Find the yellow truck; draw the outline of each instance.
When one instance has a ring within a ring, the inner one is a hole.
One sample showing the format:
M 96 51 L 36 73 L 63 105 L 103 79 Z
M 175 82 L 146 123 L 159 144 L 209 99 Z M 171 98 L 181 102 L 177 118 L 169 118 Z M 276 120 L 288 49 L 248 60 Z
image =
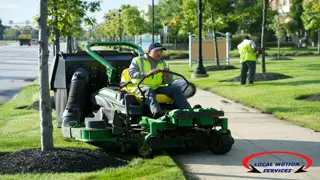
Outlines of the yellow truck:
M 19 42 L 20 46 L 26 45 L 31 46 L 31 40 L 32 38 L 31 34 L 20 34 L 19 37 Z

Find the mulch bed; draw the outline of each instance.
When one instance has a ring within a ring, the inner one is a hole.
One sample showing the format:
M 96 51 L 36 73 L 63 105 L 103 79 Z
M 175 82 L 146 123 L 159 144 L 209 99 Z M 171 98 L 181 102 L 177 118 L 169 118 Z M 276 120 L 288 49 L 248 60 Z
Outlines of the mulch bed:
M 255 81 L 268 81 L 284 79 L 291 78 L 293 77 L 289 76 L 279 73 L 256 73 L 255 76 Z M 240 82 L 240 76 L 238 76 L 232 79 L 227 80 L 223 80 L 220 82 Z
M 228 65 L 220 65 L 218 68 L 216 65 L 213 65 L 205 67 L 205 70 L 208 71 L 216 71 L 225 70 L 229 70 L 240 69 L 235 67 L 236 66 Z
M 89 172 L 101 169 L 108 167 L 117 167 L 126 165 L 127 163 L 123 160 L 113 157 L 102 151 L 83 149 L 57 148 L 53 150 L 41 151 L 41 149 L 28 149 L 16 152 L 6 154 L 0 157 L 0 174 L 6 174 L 29 173 L 48 173 L 71 172 Z
M 312 101 L 320 101 L 320 92 L 319 94 L 309 95 L 304 95 L 297 98 L 296 97 L 297 100 Z
M 18 109 L 32 109 L 39 110 L 39 101 L 36 101 L 29 106 L 22 106 L 15 108 Z M 54 109 L 55 109 L 55 103 L 54 96 L 52 96 L 50 97 L 51 103 L 51 108 Z

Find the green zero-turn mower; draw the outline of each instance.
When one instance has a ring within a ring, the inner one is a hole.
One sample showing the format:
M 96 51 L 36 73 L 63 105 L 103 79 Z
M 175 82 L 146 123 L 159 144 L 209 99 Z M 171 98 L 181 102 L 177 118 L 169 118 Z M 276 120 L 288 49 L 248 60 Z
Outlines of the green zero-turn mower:
M 134 44 L 126 42 L 95 42 L 88 43 L 86 51 L 80 51 L 70 54 L 60 53 L 55 56 L 50 76 L 51 80 L 50 84 L 51 88 L 54 92 L 57 124 L 61 129 L 64 137 L 90 143 L 109 143 L 114 147 L 122 151 L 136 150 L 139 155 L 146 158 L 151 157 L 157 150 L 173 148 L 208 147 L 213 154 L 226 154 L 231 150 L 234 140 L 228 127 L 228 119 L 224 117 L 224 112 L 211 108 L 202 108 L 201 105 L 196 105 L 191 109 L 177 109 L 173 104 L 174 99 L 172 99 L 163 94 L 157 94 L 157 99 L 161 106 L 166 111 L 165 115 L 157 119 L 152 118 L 150 111 L 145 102 L 145 97 L 125 91 L 133 84 L 127 83 L 121 83 L 121 76 L 128 78 L 127 70 L 133 58 L 137 56 L 143 56 L 144 52 L 140 47 Z M 194 84 L 186 80 L 182 75 L 175 72 L 168 72 L 174 74 L 177 78 L 170 86 L 178 86 L 183 90 L 185 97 L 190 98 L 195 94 L 196 88 Z M 114 49 L 110 50 L 90 50 L 94 46 L 114 47 Z M 114 50 L 116 48 L 124 45 L 123 51 Z M 141 82 L 137 86 L 141 91 Z

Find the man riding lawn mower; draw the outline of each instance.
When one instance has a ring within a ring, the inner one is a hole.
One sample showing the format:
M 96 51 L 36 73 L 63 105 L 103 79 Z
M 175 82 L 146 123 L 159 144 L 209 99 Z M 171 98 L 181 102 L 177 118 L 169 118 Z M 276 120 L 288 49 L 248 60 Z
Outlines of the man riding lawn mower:
M 164 115 L 164 113 L 156 99 L 156 94 L 163 94 L 172 98 L 175 106 L 179 109 L 191 109 L 191 107 L 183 93 L 180 87 L 176 86 L 169 86 L 166 84 L 171 84 L 173 81 L 173 76 L 169 72 L 169 68 L 166 62 L 162 58 L 162 52 L 167 49 L 165 47 L 164 49 L 160 43 L 151 43 L 149 47 L 148 54 L 146 54 L 142 57 L 135 57 L 129 67 L 128 72 L 130 79 L 121 79 L 127 82 L 131 80 L 135 85 L 128 90 L 142 95 L 136 85 L 142 77 L 146 77 L 147 76 L 141 84 L 143 85 L 142 90 L 146 98 L 146 102 L 149 106 L 151 112 L 154 118 L 158 118 Z
M 226 154 L 231 150 L 234 140 L 228 127 L 228 119 L 223 117 L 225 112 L 211 108 L 202 108 L 199 104 L 191 108 L 186 99 L 192 97 L 196 91 L 195 85 L 188 81 L 180 74 L 170 71 L 168 66 L 161 58 L 162 49 L 161 44 L 152 44 L 148 54 L 144 54 L 143 50 L 137 45 L 125 42 L 96 42 L 87 44 L 87 50 L 69 54 L 61 53 L 56 56 L 51 74 L 51 89 L 55 94 L 56 116 L 58 127 L 61 127 L 63 136 L 67 138 L 73 138 L 79 141 L 94 143 L 108 143 L 124 152 L 135 149 L 141 157 L 150 157 L 159 150 L 170 148 L 180 148 L 207 147 L 215 154 Z M 133 49 L 133 51 L 124 52 L 115 50 L 91 51 L 92 46 L 125 46 Z M 174 80 L 173 75 L 181 78 Z

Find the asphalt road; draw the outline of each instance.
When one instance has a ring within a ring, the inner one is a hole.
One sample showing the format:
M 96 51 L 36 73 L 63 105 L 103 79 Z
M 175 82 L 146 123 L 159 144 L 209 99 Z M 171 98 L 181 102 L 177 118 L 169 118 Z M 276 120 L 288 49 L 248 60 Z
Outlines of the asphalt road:
M 38 76 L 38 45 L 24 46 L 19 46 L 18 42 L 2 46 L 0 46 L 0 106 L 6 102 L 11 99 L 24 88 L 32 83 Z M 52 53 L 50 53 L 49 60 L 49 66 L 52 59 Z M 61 43 L 62 50 L 66 47 L 65 43 Z M 49 46 L 49 51 L 52 51 L 52 46 Z

